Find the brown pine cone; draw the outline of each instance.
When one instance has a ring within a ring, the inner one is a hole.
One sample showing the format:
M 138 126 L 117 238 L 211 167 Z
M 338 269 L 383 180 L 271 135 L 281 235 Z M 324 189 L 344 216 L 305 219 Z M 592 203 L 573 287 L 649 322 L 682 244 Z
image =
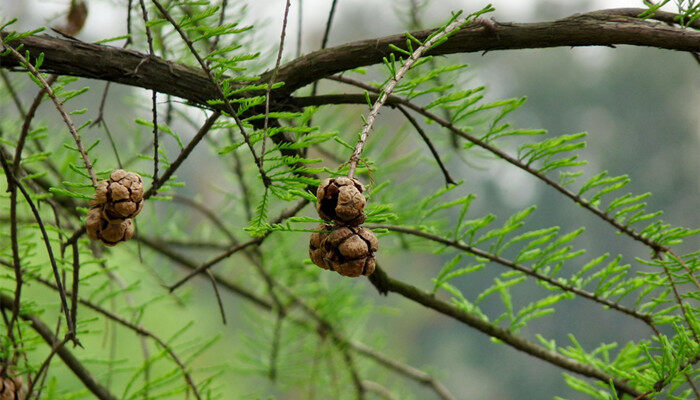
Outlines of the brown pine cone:
M 107 217 L 105 210 L 98 206 L 90 209 L 86 221 L 86 230 L 89 237 L 94 240 L 99 240 L 108 246 L 114 246 L 120 242 L 129 240 L 134 236 L 135 230 L 133 222 L 130 218 L 122 219 L 111 219 Z
M 108 180 L 100 181 L 96 189 L 95 200 L 91 203 L 94 205 L 103 205 L 108 218 L 113 219 L 117 219 L 132 218 L 139 214 L 143 207 L 144 186 L 141 177 L 137 174 L 119 169 L 112 172 Z
M 366 217 L 363 211 L 366 204 L 366 200 L 363 194 L 365 187 L 356 179 L 351 179 L 347 177 L 340 177 L 336 178 L 329 178 L 323 181 L 319 186 L 317 190 L 317 212 L 322 219 L 329 222 L 333 221 L 343 225 L 357 226 L 361 224 L 365 221 Z
M 334 227 L 330 233 L 318 232 L 312 235 L 310 243 L 310 253 L 312 261 L 321 268 L 333 270 L 344 276 L 355 277 L 362 275 L 370 275 L 374 272 L 376 264 L 374 254 L 378 249 L 378 240 L 370 230 L 363 227 L 341 227 Z M 330 225 L 322 225 L 317 228 L 326 230 Z
M 24 400 L 25 393 L 22 387 L 23 383 L 21 376 L 15 376 L 13 377 L 8 377 L 0 378 L 0 400 Z

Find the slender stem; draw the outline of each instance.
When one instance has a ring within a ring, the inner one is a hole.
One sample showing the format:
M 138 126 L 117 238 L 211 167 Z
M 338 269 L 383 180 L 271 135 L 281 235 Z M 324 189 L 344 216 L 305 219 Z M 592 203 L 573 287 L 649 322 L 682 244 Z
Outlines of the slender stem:
M 287 0 L 284 11 L 283 21 L 278 51 L 274 70 L 267 85 L 266 92 L 264 127 L 260 163 L 263 164 L 265 156 L 265 149 L 268 131 L 270 104 L 270 98 L 272 87 L 275 82 L 282 57 L 286 32 L 289 11 L 291 3 L 291 0 Z
M 51 86 L 29 61 L 16 50 L 3 41 L 0 35 L 0 43 L 4 48 L 8 49 L 15 59 L 25 67 L 41 84 L 48 95 L 52 100 L 55 106 L 69 130 L 83 159 L 86 168 L 92 181 L 93 186 L 96 187 L 98 182 L 88 155 L 83 146 L 80 137 L 73 124 L 72 120 L 63 107 L 62 103 L 57 98 Z
M 322 50 L 326 48 L 328 41 L 331 27 L 334 17 L 338 0 L 333 0 L 330 8 L 325 26 L 324 33 L 322 39 L 320 50 Z M 311 95 L 314 96 L 316 95 L 319 81 L 315 80 L 312 84 Z M 300 7 L 301 10 L 301 4 Z
M 379 97 L 374 103 L 369 113 L 365 119 L 365 123 L 359 139 L 350 158 L 349 163 L 348 177 L 353 179 L 355 171 L 368 137 L 372 129 L 381 108 L 398 83 L 425 52 L 438 43 L 438 41 L 451 34 L 461 26 L 468 23 L 468 19 L 462 18 L 454 21 L 422 44 L 411 55 L 396 72 L 392 78 L 383 86 Z
M 396 372 L 431 388 L 436 392 L 436 394 L 444 400 L 457 400 L 443 384 L 434 377 L 423 371 L 397 361 L 392 357 L 387 356 L 361 343 L 354 341 L 349 341 L 348 345 L 359 354 L 374 360 L 379 363 Z
M 446 185 L 455 185 L 458 183 L 450 176 L 449 172 L 442 161 L 440 156 L 430 139 L 420 125 L 410 114 L 403 106 L 397 106 L 398 110 L 402 113 L 409 122 L 416 130 L 428 147 L 431 153 L 435 159 L 444 177 Z
M 80 277 L 79 279 L 80 264 L 79 251 L 77 243 L 73 243 L 72 246 L 73 266 L 71 298 L 71 315 L 73 319 L 73 325 L 71 328 L 71 332 L 77 332 L 77 320 L 78 296 Z
M 295 56 L 298 58 L 301 54 L 302 43 L 303 21 L 303 0 L 298 0 L 298 23 L 297 38 L 296 51 Z
M 221 114 L 221 111 L 216 111 L 210 115 L 199 130 L 177 157 L 175 161 L 172 162 L 162 176 L 153 182 L 152 186 L 148 189 L 144 195 L 144 199 L 147 199 L 156 194 L 158 189 L 168 181 L 172 175 L 187 158 L 194 149 L 204 137 L 211 129 L 215 122 Z
M 49 237 L 40 215 L 36 207 L 29 194 L 10 169 L 2 152 L 0 152 L 0 162 L 8 180 L 14 182 L 10 185 L 20 190 L 31 209 L 41 232 L 56 283 L 59 290 L 61 305 L 66 317 L 67 324 L 71 333 L 74 326 L 67 303 L 65 291 L 63 287 L 58 268 L 53 252 Z M 74 343 L 80 344 L 74 334 L 72 339 Z
M 168 287 L 169 291 L 172 292 L 181 286 L 195 276 L 207 270 L 221 261 L 240 251 L 245 249 L 250 246 L 258 245 L 264 241 L 273 231 L 269 230 L 264 235 L 250 240 L 246 242 L 235 245 L 196 268 L 187 275 Z M 309 201 L 303 198 L 295 207 L 285 211 L 272 222 L 272 225 L 277 224 L 293 216 L 303 208 Z

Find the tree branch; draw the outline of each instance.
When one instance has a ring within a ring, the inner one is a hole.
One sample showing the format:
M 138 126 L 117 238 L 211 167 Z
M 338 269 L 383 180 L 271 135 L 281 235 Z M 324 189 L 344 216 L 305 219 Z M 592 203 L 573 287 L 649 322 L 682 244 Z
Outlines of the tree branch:
M 372 283 L 382 292 L 393 292 L 424 306 L 455 319 L 491 337 L 496 338 L 516 349 L 561 368 L 581 375 L 597 379 L 607 384 L 611 381 L 617 390 L 633 396 L 639 396 L 640 392 L 623 381 L 608 374 L 590 365 L 584 364 L 545 348 L 498 326 L 492 324 L 470 313 L 466 312 L 455 305 L 445 302 L 426 292 L 412 285 L 393 279 L 377 266 L 374 274 L 370 276 Z
M 465 27 L 443 44 L 427 53 L 433 55 L 516 49 L 582 46 L 600 46 L 631 45 L 681 51 L 700 52 L 700 32 L 689 29 L 681 29 L 629 16 L 642 13 L 643 9 L 625 9 L 597 10 L 549 22 L 533 23 L 506 23 L 494 22 L 487 30 L 484 26 Z M 33 58 L 44 52 L 42 71 L 114 82 L 144 88 L 179 97 L 198 104 L 207 105 L 207 100 L 219 98 L 217 88 L 203 70 L 155 57 L 144 63 L 148 55 L 132 50 L 40 35 L 23 38 L 13 43 L 14 47 L 20 44 Z M 346 70 L 378 63 L 392 51 L 389 45 L 404 46 L 406 37 L 402 34 L 354 42 L 310 53 L 281 66 L 276 80 L 286 83 L 277 93 L 288 93 L 324 77 Z M 10 56 L 0 56 L 0 68 L 17 69 L 19 63 Z M 410 32 L 418 39 L 424 40 L 433 29 Z M 265 80 L 269 79 L 269 72 L 260 77 Z M 659 13 L 665 20 L 668 13 Z M 700 24 L 696 21 L 692 27 Z

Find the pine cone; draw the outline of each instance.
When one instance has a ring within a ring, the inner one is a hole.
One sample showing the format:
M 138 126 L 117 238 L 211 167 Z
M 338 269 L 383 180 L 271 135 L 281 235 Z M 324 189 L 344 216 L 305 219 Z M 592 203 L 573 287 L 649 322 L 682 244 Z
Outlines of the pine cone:
M 356 179 L 351 179 L 347 177 L 340 177 L 336 178 L 329 178 L 323 181 L 319 186 L 317 190 L 317 211 L 320 217 L 326 221 L 333 221 L 343 225 L 357 226 L 361 224 L 365 221 L 366 217 L 363 211 L 366 204 L 366 200 L 363 194 L 365 187 Z
M 310 253 L 312 261 L 321 268 L 333 270 L 344 276 L 355 277 L 362 275 L 371 275 L 375 269 L 375 261 L 374 254 L 378 249 L 378 240 L 370 230 L 363 227 L 347 227 L 343 226 L 333 228 L 328 225 L 321 225 L 317 228 L 325 230 L 332 228 L 331 233 L 319 232 L 312 234 L 310 245 Z
M 108 219 L 117 219 L 132 218 L 139 214 L 143 207 L 144 186 L 141 177 L 137 174 L 119 169 L 112 172 L 108 180 L 100 181 L 96 189 L 95 200 L 91 203 L 94 205 L 103 205 Z
M 86 230 L 89 237 L 94 240 L 99 240 L 108 246 L 114 246 L 120 242 L 129 240 L 134 236 L 135 230 L 133 222 L 130 218 L 122 219 L 111 219 L 107 217 L 106 212 L 107 211 L 98 206 L 90 209 L 86 221 Z
M 15 376 L 13 377 L 8 377 L 0 378 L 0 400 L 24 400 L 25 393 L 22 387 L 23 383 L 21 376 Z

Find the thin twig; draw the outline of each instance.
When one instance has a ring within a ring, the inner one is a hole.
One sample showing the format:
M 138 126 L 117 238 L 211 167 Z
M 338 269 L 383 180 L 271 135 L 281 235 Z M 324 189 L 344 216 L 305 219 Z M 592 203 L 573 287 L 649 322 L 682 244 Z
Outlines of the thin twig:
M 31 400 L 35 385 L 39 380 L 44 372 L 48 373 L 48 368 L 51 361 L 53 357 L 58 351 L 62 347 L 71 339 L 68 334 L 59 342 L 55 343 L 51 346 L 51 350 L 48 355 L 44 360 L 37 371 L 34 379 L 29 381 L 26 395 L 24 397 Z M 40 398 L 38 394 L 37 398 Z
M 227 0 L 222 0 L 220 10 L 219 16 L 218 25 L 220 28 L 222 26 L 225 20 L 225 16 L 227 5 Z M 221 35 L 215 35 L 211 43 L 210 48 L 210 53 L 217 49 L 218 43 Z
M 286 32 L 289 11 L 291 3 L 291 0 L 286 0 L 286 4 L 285 6 L 279 47 L 276 60 L 275 67 L 268 83 L 266 90 L 264 125 L 261 154 L 261 161 L 260 159 L 261 166 L 264 162 L 265 154 L 265 148 L 268 130 L 270 103 L 270 98 L 272 86 L 275 82 L 282 57 Z
M 158 130 L 157 105 L 157 90 L 152 90 L 151 102 L 152 106 L 153 141 L 154 166 L 153 171 L 153 182 L 157 182 L 158 178 L 159 151 Z M 149 51 L 149 60 L 155 57 L 153 42 L 149 21 L 148 12 L 146 8 L 144 0 L 139 0 L 139 2 L 142 13 Z
M 374 393 L 386 400 L 396 400 L 397 398 L 385 387 L 378 383 L 374 381 L 367 380 L 363 380 L 361 383 L 363 388 L 365 391 Z
M 200 129 L 181 152 L 176 159 L 176 160 L 171 163 L 168 168 L 159 179 L 153 181 L 152 186 L 148 189 L 144 195 L 144 199 L 147 199 L 156 194 L 158 189 L 164 184 L 165 184 L 172 175 L 189 156 L 190 154 L 199 143 L 210 130 L 220 115 L 220 111 L 215 111 L 205 122 Z
M 71 298 L 71 315 L 73 319 L 73 325 L 71 328 L 72 332 L 77 332 L 77 312 L 79 284 L 79 274 L 80 266 L 79 251 L 77 243 L 73 243 L 72 246 L 73 266 Z
M 456 185 L 457 183 L 449 174 L 449 173 L 441 159 L 439 154 L 432 143 L 430 139 L 420 125 L 408 112 L 403 106 L 397 106 L 398 110 L 400 111 L 416 130 L 419 134 L 428 147 L 431 153 L 435 159 L 439 167 L 443 174 L 445 181 L 446 186 L 452 185 Z
M 325 26 L 324 33 L 322 39 L 320 50 L 322 50 L 326 48 L 330 33 L 331 26 L 333 21 L 338 0 L 333 0 L 328 15 Z M 317 92 L 318 84 L 319 80 L 315 80 L 312 84 L 311 95 L 315 96 Z
M 186 276 L 178 281 L 174 284 L 168 287 L 168 288 L 171 293 L 193 277 L 207 270 L 219 262 L 242 250 L 246 249 L 247 247 L 260 244 L 274 231 L 269 230 L 262 236 L 250 240 L 246 242 L 235 245 L 208 261 L 204 263 L 192 271 Z M 307 199 L 302 199 L 293 207 L 282 212 L 276 219 L 272 221 L 271 225 L 279 224 L 281 222 L 293 216 L 309 203 Z
M 13 56 L 21 64 L 39 81 L 46 91 L 48 95 L 54 103 L 64 122 L 67 126 L 76 144 L 76 146 L 82 157 L 88 172 L 92 181 L 93 186 L 96 187 L 98 182 L 88 155 L 83 146 L 78 133 L 75 128 L 71 119 L 56 96 L 51 86 L 29 61 L 16 50 L 12 47 L 3 41 L 0 35 L 0 43 L 4 48 L 8 49 Z
M 348 345 L 359 354 L 374 360 L 379 363 L 396 372 L 431 388 L 444 400 L 457 400 L 443 384 L 434 377 L 423 371 L 397 361 L 393 357 L 389 357 L 361 343 L 354 341 L 349 341 Z
M 282 333 L 282 328 L 284 317 L 284 313 L 280 311 L 276 313 L 275 318 L 275 322 L 273 330 L 273 335 L 270 356 L 269 379 L 276 382 L 277 374 L 277 365 L 280 346 L 281 337 Z
M 297 40 L 295 57 L 298 58 L 301 54 L 302 43 L 303 11 L 303 0 L 298 0 L 298 21 Z
M 353 178 L 365 144 L 381 108 L 398 83 L 405 75 L 414 63 L 428 50 L 444 37 L 450 34 L 461 26 L 470 21 L 466 18 L 461 18 L 452 22 L 439 32 L 426 41 L 414 51 L 408 59 L 406 59 L 401 67 L 395 74 L 383 87 L 380 95 L 373 105 L 369 113 L 365 119 L 365 123 L 359 139 L 350 158 L 349 163 L 348 177 Z
M 677 302 L 680 307 L 682 313 L 691 332 L 696 343 L 700 344 L 700 340 L 697 332 L 694 327 L 694 323 L 693 318 L 690 317 L 681 296 L 670 272 L 666 266 L 662 266 L 668 281 L 672 289 L 672 291 Z
M 65 314 L 68 327 L 72 332 L 73 323 L 67 303 L 65 291 L 62 284 L 57 264 L 54 256 L 49 237 L 37 208 L 32 200 L 30 195 L 19 181 L 11 170 L 2 152 L 0 152 L 0 162 L 8 180 L 13 182 L 12 185 L 20 190 L 31 209 L 41 232 L 56 283 L 59 290 L 61 305 Z M 80 345 L 78 339 L 73 335 L 72 340 L 76 345 Z
M 223 324 L 226 325 L 226 317 L 222 299 L 218 289 L 218 286 L 214 277 L 211 271 L 207 270 L 206 273 L 212 284 L 215 295 L 220 312 Z

